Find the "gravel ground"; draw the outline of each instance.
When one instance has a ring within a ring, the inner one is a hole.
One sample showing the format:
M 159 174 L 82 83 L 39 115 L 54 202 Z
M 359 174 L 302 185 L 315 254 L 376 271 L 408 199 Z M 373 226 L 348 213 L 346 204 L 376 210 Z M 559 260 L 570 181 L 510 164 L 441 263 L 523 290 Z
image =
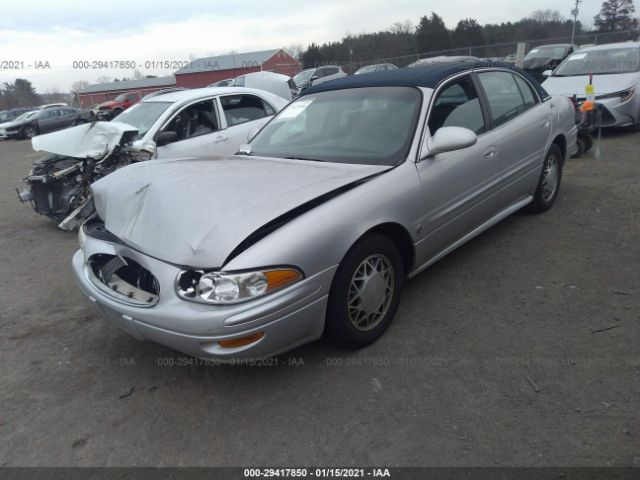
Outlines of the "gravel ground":
M 69 259 L 78 246 L 75 234 L 57 230 L 54 224 L 18 202 L 15 189 L 37 155 L 26 141 L 0 141 L 0 337 L 0 466 L 283 465 L 543 466 L 640 465 L 640 283 L 639 262 L 640 133 L 608 132 L 603 140 L 601 161 L 590 154 L 567 163 L 560 198 L 553 209 L 540 217 L 517 213 L 409 282 L 393 326 L 379 342 L 359 352 L 344 352 L 321 340 L 277 358 L 277 367 L 194 366 L 189 358 L 156 344 L 139 342 L 104 322 L 74 286 Z

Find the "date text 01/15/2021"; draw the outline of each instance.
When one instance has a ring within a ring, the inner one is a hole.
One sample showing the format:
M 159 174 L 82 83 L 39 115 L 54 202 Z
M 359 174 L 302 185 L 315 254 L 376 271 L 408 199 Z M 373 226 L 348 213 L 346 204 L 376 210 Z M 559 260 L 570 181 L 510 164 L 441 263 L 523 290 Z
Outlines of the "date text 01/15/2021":
M 245 468 L 242 475 L 246 478 L 305 478 L 309 477 L 322 478 L 391 478 L 391 474 L 388 468 L 314 468 L 310 469 L 304 468 Z

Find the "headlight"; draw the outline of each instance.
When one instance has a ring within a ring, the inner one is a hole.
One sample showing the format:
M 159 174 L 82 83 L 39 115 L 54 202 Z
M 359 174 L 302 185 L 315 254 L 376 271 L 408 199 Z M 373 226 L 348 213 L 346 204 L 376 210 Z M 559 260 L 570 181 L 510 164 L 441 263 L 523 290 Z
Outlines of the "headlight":
M 598 100 L 611 99 L 615 98 L 619 98 L 621 102 L 625 102 L 633 97 L 635 93 L 636 87 L 632 87 L 632 88 L 622 91 L 609 94 L 600 95 L 595 98 Z
M 83 224 L 79 226 L 78 235 L 78 240 L 80 249 L 84 252 L 86 241 L 86 234 L 84 231 L 84 224 Z
M 296 268 L 275 268 L 248 272 L 206 272 L 199 270 L 187 270 L 180 272 L 176 280 L 176 291 L 179 296 L 184 299 L 198 302 L 222 305 L 239 303 L 263 296 L 295 283 L 302 279 L 304 275 Z

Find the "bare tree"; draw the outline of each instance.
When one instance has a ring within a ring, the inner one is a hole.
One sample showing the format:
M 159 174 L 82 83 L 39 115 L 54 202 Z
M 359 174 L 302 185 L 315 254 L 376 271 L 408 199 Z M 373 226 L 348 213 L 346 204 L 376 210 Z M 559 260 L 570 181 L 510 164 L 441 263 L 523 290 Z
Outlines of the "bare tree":
M 108 76 L 100 76 L 96 79 L 96 83 L 100 84 L 105 83 L 110 83 L 115 80 L 112 78 Z
M 138 80 L 145 78 L 145 76 L 137 69 L 135 69 L 132 74 L 131 79 Z
M 86 80 L 82 79 L 72 83 L 70 90 L 72 93 L 76 93 L 88 87 L 91 84 Z
M 405 34 L 413 34 L 415 31 L 415 27 L 413 23 L 409 20 L 405 20 L 404 22 L 396 22 L 389 28 L 389 32 L 396 35 Z
M 533 11 L 529 18 L 540 23 L 563 22 L 565 19 L 558 10 L 546 9 Z
M 302 55 L 304 53 L 305 49 L 302 44 L 298 43 L 294 44 L 290 44 L 289 46 L 282 47 L 284 48 L 282 49 L 294 58 L 299 61 L 301 61 Z

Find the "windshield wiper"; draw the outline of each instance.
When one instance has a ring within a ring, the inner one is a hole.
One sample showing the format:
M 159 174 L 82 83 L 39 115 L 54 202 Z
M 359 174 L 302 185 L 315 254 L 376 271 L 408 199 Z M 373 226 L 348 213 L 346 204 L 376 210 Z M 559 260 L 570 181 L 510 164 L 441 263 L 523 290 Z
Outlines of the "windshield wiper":
M 308 161 L 323 162 L 327 162 L 325 160 L 312 158 L 303 157 L 295 156 L 288 156 L 283 158 L 288 159 L 290 159 Z

